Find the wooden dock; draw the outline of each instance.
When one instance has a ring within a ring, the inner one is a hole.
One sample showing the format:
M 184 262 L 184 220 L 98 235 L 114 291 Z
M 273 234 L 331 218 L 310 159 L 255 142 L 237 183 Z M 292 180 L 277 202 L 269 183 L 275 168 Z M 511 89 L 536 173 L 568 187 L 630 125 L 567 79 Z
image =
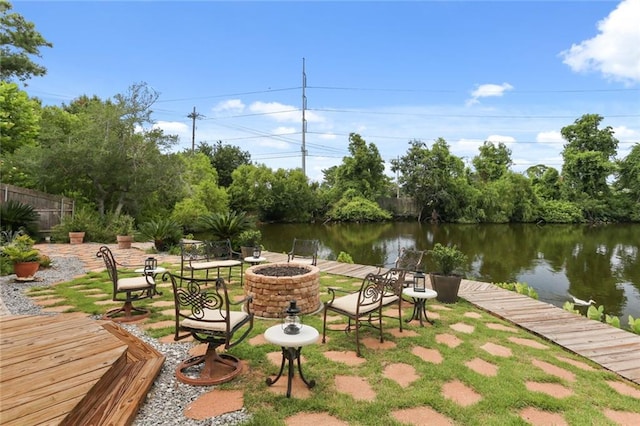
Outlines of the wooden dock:
M 460 287 L 459 296 L 478 307 L 509 322 L 578 354 L 631 381 L 640 384 L 640 336 L 564 310 L 555 306 L 487 283 L 469 280 L 463 280 Z M 375 272 L 379 269 L 374 266 L 341 263 L 318 258 L 317 266 L 324 272 L 362 279 L 368 272 Z M 263 253 L 272 262 L 287 262 L 287 254 Z
M 94 320 L 83 316 L 65 314 L 54 316 L 0 316 L 0 388 L 2 395 L 0 402 L 0 424 L 5 425 L 37 425 L 41 424 L 94 425 L 104 424 L 125 425 L 131 424 L 164 361 L 164 356 L 114 323 Z

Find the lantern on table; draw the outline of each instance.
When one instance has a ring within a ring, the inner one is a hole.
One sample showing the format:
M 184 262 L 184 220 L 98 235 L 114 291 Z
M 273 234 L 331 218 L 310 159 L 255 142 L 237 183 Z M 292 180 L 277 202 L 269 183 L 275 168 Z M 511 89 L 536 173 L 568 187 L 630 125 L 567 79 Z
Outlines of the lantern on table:
M 299 334 L 301 329 L 301 321 L 299 316 L 300 310 L 297 306 L 296 300 L 290 300 L 289 305 L 285 311 L 286 315 L 284 319 L 283 330 L 285 334 L 294 335 Z
M 419 292 L 425 292 L 426 290 L 426 277 L 424 273 L 422 272 L 416 272 L 414 275 L 414 282 L 413 280 L 414 286 L 414 291 Z
M 257 246 L 253 248 L 253 255 L 254 259 L 258 259 L 260 257 L 261 253 L 261 248 Z

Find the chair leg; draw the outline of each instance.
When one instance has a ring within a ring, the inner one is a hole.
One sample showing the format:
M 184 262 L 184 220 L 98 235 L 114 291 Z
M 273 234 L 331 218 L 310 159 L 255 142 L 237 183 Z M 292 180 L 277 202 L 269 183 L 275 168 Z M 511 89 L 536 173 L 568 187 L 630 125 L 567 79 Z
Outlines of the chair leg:
M 242 372 L 242 365 L 237 357 L 227 354 L 218 354 L 216 351 L 216 345 L 209 344 L 204 355 L 192 357 L 180 363 L 176 369 L 176 377 L 180 382 L 192 385 L 212 385 L 224 383 L 230 381 Z M 204 364 L 201 368 L 199 375 L 195 370 L 190 374 L 189 369 L 197 369 L 198 364 Z

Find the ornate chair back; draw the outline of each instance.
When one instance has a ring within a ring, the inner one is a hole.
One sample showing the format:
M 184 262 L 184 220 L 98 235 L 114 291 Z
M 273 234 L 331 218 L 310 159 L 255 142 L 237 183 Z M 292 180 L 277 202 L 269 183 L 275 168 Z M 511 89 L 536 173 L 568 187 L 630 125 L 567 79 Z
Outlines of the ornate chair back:
M 317 263 L 317 255 L 319 247 L 319 241 L 314 239 L 310 240 L 300 239 L 294 238 L 291 251 L 288 254 L 287 262 L 294 261 L 298 262 L 303 261 L 310 262 L 314 267 Z

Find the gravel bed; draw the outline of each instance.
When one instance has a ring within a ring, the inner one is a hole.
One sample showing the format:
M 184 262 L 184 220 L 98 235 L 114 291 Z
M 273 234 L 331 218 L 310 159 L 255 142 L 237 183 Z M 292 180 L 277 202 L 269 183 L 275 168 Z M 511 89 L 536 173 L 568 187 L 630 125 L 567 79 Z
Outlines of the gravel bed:
M 189 404 L 202 394 L 212 390 L 214 386 L 190 386 L 177 381 L 174 374 L 175 369 L 179 362 L 188 357 L 188 350 L 193 344 L 187 343 L 163 344 L 147 335 L 135 325 L 121 324 L 126 330 L 161 352 L 166 358 L 161 370 L 149 392 L 133 423 L 136 426 L 184 425 L 240 425 L 251 416 L 244 409 L 202 421 L 193 420 L 185 417 L 183 411 Z M 39 271 L 36 276 L 37 281 L 29 282 L 14 282 L 15 275 L 0 277 L 0 314 L 5 308 L 5 313 L 16 315 L 43 315 L 41 308 L 24 295 L 25 290 L 34 286 L 45 286 L 60 282 L 68 281 L 86 272 L 81 261 L 74 257 L 52 257 L 52 267 Z

